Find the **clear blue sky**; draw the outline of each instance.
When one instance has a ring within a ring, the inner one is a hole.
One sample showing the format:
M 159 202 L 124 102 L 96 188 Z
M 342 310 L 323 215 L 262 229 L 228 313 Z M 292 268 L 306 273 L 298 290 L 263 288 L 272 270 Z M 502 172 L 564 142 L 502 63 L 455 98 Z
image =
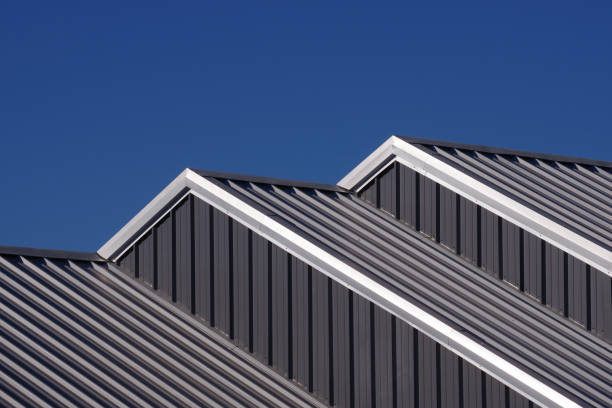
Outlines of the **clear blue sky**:
M 96 250 L 184 168 L 189 167 L 334 183 L 392 133 L 612 160 L 612 8 L 610 1 L 590 1 L 588 8 L 575 1 L 508 2 L 507 6 L 467 2 L 426 2 L 432 7 L 408 6 L 409 2 L 391 3 L 329 3 L 299 2 L 150 2 L 146 3 L 113 2 L 4 2 L 0 7 L 0 171 L 2 183 L 0 206 L 0 244 L 76 250 Z

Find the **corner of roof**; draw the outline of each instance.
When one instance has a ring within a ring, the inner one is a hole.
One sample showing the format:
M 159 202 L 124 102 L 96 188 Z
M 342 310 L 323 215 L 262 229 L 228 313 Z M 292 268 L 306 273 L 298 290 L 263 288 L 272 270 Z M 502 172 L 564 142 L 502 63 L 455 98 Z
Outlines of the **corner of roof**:
M 177 176 L 126 224 L 98 249 L 97 253 L 105 259 L 113 260 L 116 254 L 123 249 L 124 245 L 128 241 L 143 228 L 147 226 L 155 216 L 167 210 L 167 209 L 181 193 L 188 189 L 188 184 L 189 180 L 196 180 L 202 177 L 189 168 L 186 168 Z
M 368 179 L 382 167 L 384 166 L 393 158 L 396 145 L 400 138 L 393 134 L 388 138 L 338 182 L 337 185 L 347 190 L 352 191 L 365 184 L 364 180 Z
M 480 151 L 489 151 L 493 153 L 518 155 L 531 154 L 546 160 L 567 160 L 563 156 L 557 156 L 449 142 L 392 135 L 387 141 L 372 153 L 342 179 L 338 185 L 357 193 L 367 185 L 391 164 L 396 161 L 406 166 L 475 203 L 540 237 L 607 274 L 612 276 L 612 263 L 610 259 L 610 251 L 598 244 L 572 231 L 556 221 L 526 206 L 512 197 L 491 187 L 459 169 L 454 167 L 418 145 L 430 145 Z
M 193 193 L 193 189 L 210 181 L 209 179 L 223 179 L 277 185 L 333 191 L 340 193 L 349 192 L 341 186 L 255 176 L 205 170 L 194 169 L 187 167 L 182 172 L 100 248 L 97 253 L 105 259 L 114 260 L 121 256 L 135 240 L 142 236 L 162 217 L 166 214 L 188 194 Z

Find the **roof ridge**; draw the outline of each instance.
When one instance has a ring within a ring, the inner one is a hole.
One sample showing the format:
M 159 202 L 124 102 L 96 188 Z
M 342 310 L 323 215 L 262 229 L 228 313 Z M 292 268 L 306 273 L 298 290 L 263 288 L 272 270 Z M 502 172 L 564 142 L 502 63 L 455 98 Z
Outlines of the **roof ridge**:
M 404 296 L 350 263 L 340 254 L 335 253 L 317 241 L 316 237 L 306 236 L 297 226 L 289 225 L 276 215 L 255 206 L 243 197 L 233 192 L 213 177 L 207 177 L 188 169 L 180 175 L 100 249 L 100 253 L 112 259 L 117 259 L 125 248 L 125 243 L 131 241 L 139 234 L 148 219 L 158 214 L 175 195 L 186 196 L 185 191 L 225 214 L 271 243 L 281 248 L 301 261 L 353 291 L 357 294 L 395 315 L 460 356 L 520 393 L 540 404 L 555 406 L 576 406 L 566 396 L 499 354 L 461 330 L 456 328 L 409 298 Z
M 188 168 L 203 177 L 207 177 L 249 182 L 265 184 L 269 184 L 293 187 L 310 188 L 329 191 L 344 192 L 349 192 L 344 188 L 334 184 L 330 184 L 306 181 L 260 176 L 242 174 L 236 173 L 215 171 L 209 170 L 204 170 Z
M 560 222 L 557 213 L 548 211 L 544 203 L 540 208 L 534 209 L 527 200 L 518 199 L 503 188 L 497 188 L 488 183 L 489 176 L 475 176 L 456 163 L 447 161 L 453 154 L 445 151 L 436 152 L 422 147 L 422 143 L 431 144 L 438 142 L 426 139 L 391 136 L 381 145 L 345 176 L 337 184 L 354 192 L 358 192 L 395 162 L 403 165 L 415 171 L 514 224 L 612 277 L 612 263 L 610 259 L 610 250 L 598 240 L 600 236 L 584 233 L 585 228 L 577 229 Z M 609 182 L 608 169 L 606 173 L 598 176 L 601 181 L 599 187 L 605 189 L 604 184 Z M 475 146 L 456 143 L 439 142 L 458 149 Z M 498 149 L 497 154 L 512 154 L 517 151 Z M 570 170 L 580 173 L 581 178 L 583 172 L 578 169 Z M 570 169 L 562 168 L 563 175 Z M 560 216 L 565 216 L 570 211 L 564 211 Z
M 46 249 L 12 246 L 0 246 L 0 255 L 9 255 L 48 258 L 53 259 L 65 259 L 85 261 L 93 261 L 102 262 L 107 260 L 95 252 L 91 252 L 71 251 L 50 249 Z
M 522 150 L 497 147 L 441 140 L 393 135 L 409 143 L 430 146 L 435 146 L 459 149 L 468 150 L 472 150 L 480 152 L 525 157 L 567 163 L 579 164 L 591 166 L 604 167 L 612 169 L 612 161 L 584 158 L 546 153 L 534 152 Z

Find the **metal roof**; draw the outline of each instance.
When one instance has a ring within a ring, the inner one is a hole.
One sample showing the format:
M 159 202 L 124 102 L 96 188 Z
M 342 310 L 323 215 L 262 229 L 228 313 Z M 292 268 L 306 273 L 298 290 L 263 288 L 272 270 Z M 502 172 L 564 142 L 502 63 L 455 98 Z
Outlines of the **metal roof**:
M 221 335 L 160 297 L 140 283 L 121 272 L 111 263 L 77 259 L 95 258 L 95 254 L 82 254 L 76 259 L 59 259 L 61 252 L 43 251 L 44 257 L 32 256 L 32 250 L 25 256 L 16 255 L 14 249 L 0 256 L 0 340 L 2 344 L 0 355 L 0 406 L 208 406 L 212 407 L 267 406 L 326 406 L 246 353 L 238 349 Z
M 603 161 L 574 158 L 513 150 L 404 137 L 392 136 L 337 184 L 357 192 L 391 163 L 396 161 L 424 175 L 443 186 L 548 242 L 612 277 L 612 163 Z
M 356 194 L 310 188 L 282 186 L 219 177 L 203 176 L 188 169 L 180 175 L 106 244 L 99 251 L 102 256 L 118 259 L 122 249 L 142 236 L 144 226 L 167 213 L 168 204 L 187 194 L 193 194 L 308 264 L 397 316 L 502 382 L 537 403 L 546 406 L 577 406 L 610 406 L 612 402 L 612 345 L 584 331 L 492 277 L 483 274 L 474 266 L 364 202 Z
M 478 272 L 474 266 L 449 253 L 439 246 L 368 205 L 354 195 L 327 191 L 209 178 L 213 182 L 234 196 L 281 222 L 314 244 L 426 311 L 437 317 L 557 391 L 581 405 L 592 406 L 610 406 L 612 402 L 612 346 L 577 328 L 562 318 L 534 303 L 495 279 Z
M 96 253 L 90 252 L 71 251 L 61 250 L 54 250 L 24 247 L 4 246 L 0 246 L 0 255 L 11 255 L 41 257 L 53 259 L 69 259 L 75 261 L 84 261 L 101 262 L 106 260 Z
M 488 153 L 511 156 L 516 156 L 535 159 L 573 164 L 579 164 L 589 166 L 595 166 L 608 168 L 612 168 L 612 162 L 608 161 L 570 156 L 558 155 L 546 153 L 526 151 L 522 150 L 505 148 L 471 144 L 456 142 L 413 137 L 397 136 L 410 143 L 425 145 L 451 148 L 454 149 L 469 150 L 484 153 Z
M 403 139 L 490 186 L 609 250 L 612 250 L 612 163 L 539 154 L 511 150 L 488 148 L 477 146 L 447 143 L 409 138 Z
M 266 177 L 240 174 L 198 169 L 190 169 L 193 171 L 203 177 L 226 178 L 238 181 L 244 181 L 263 184 L 272 184 L 281 186 L 285 186 L 309 188 L 315 188 L 321 190 L 344 192 L 348 192 L 349 191 L 337 185 L 335 185 L 305 181 L 293 180 L 278 178 Z

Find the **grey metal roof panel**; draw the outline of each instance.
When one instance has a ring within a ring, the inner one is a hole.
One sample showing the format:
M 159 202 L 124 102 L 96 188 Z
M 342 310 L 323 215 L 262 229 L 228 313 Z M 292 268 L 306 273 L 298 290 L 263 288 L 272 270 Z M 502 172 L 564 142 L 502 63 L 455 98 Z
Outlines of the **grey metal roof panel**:
M 549 243 L 608 275 L 612 277 L 612 208 L 610 204 L 612 195 L 612 169 L 609 162 L 574 158 L 496 148 L 396 136 L 392 136 L 337 183 L 342 187 L 358 192 L 366 187 L 374 179 L 388 170 L 392 162 L 397 162 L 425 176 L 431 180 Z M 379 166 L 386 162 L 387 166 Z
M 193 171 L 203 177 L 209 177 L 221 179 L 231 179 L 237 181 L 244 181 L 265 184 L 271 184 L 283 186 L 287 186 L 309 188 L 315 188 L 321 190 L 344 192 L 347 192 L 347 190 L 337 185 L 332 185 L 328 184 L 311 182 L 305 181 L 291 180 L 279 178 L 266 177 L 240 174 L 207 170 L 190 169 Z
M 402 138 L 448 164 L 495 189 L 500 192 L 608 250 L 612 250 L 612 163 L 607 162 L 533 153 L 511 150 L 410 138 Z
M 365 274 L 421 307 L 528 372 L 553 388 L 582 405 L 591 406 L 610 406 L 612 402 L 612 346 L 604 341 L 584 332 L 562 318 L 534 303 L 495 279 L 479 273 L 474 266 L 456 257 L 395 220 L 386 216 L 351 194 L 282 186 L 264 185 L 241 181 L 215 179 L 217 184 L 235 196 L 281 221 L 305 238 L 328 251 Z
M 100 255 L 94 252 L 85 252 L 47 249 L 32 248 L 26 247 L 4 246 L 0 246 L 0 255 L 11 255 L 24 256 L 43 257 L 53 259 L 66 259 L 97 262 L 106 261 Z
M 489 153 L 533 158 L 566 163 L 581 164 L 589 166 L 600 166 L 612 169 L 612 162 L 608 161 L 593 159 L 559 155 L 537 152 L 533 152 L 515 149 L 504 148 L 447 141 L 413 137 L 397 136 L 410 143 L 425 145 L 432 145 L 457 149 L 477 151 L 484 153 Z
M 120 271 L 111 263 L 3 255 L 0 259 L 0 342 L 0 403 L 18 406 L 261 406 L 325 406 L 301 389 L 236 347 L 221 335 L 177 308 Z

